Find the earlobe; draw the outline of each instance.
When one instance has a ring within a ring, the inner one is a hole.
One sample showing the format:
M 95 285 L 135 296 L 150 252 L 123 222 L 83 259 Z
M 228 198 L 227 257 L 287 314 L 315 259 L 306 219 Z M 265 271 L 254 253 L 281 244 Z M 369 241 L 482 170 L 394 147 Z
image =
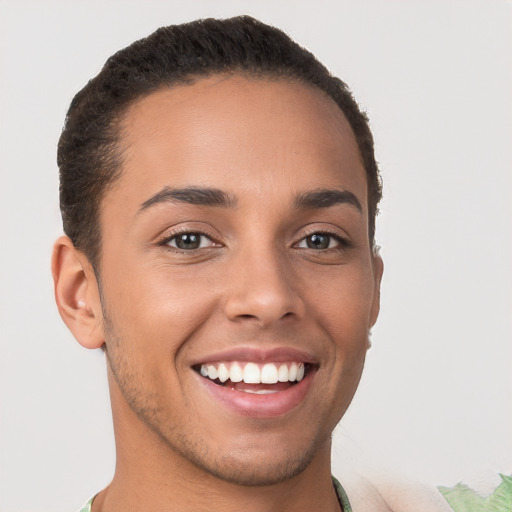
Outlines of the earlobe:
M 68 237 L 62 236 L 54 244 L 52 259 L 52 273 L 54 281 L 55 298 L 59 312 L 64 322 L 81 345 L 91 349 L 100 348 L 104 343 L 104 338 L 102 324 L 102 312 L 97 281 L 93 269 L 85 255 L 76 249 Z
M 381 284 L 384 268 L 383 261 L 377 249 L 373 257 L 374 285 L 374 293 L 372 306 L 371 311 L 370 320 L 370 324 L 369 328 L 373 327 L 375 324 L 379 315 L 380 307 L 380 292 Z

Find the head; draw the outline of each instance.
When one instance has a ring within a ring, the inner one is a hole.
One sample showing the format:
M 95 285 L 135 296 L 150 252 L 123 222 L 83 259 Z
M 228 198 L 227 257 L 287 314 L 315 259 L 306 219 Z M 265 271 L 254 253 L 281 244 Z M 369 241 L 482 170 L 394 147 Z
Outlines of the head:
M 64 129 L 59 142 L 57 159 L 60 172 L 60 201 L 64 230 L 76 247 L 85 253 L 97 271 L 101 244 L 100 205 L 106 193 L 120 175 L 123 161 L 123 146 L 120 140 L 122 120 L 129 107 L 138 100 L 160 89 L 187 84 L 217 74 L 232 74 L 271 79 L 279 78 L 317 88 L 332 99 L 344 114 L 354 133 L 365 169 L 368 189 L 368 216 L 370 244 L 374 244 L 375 220 L 381 195 L 380 179 L 374 153 L 373 140 L 366 115 L 361 111 L 345 83 L 331 74 L 311 53 L 301 47 L 280 30 L 262 23 L 247 15 L 225 20 L 207 19 L 176 26 L 162 27 L 148 37 L 138 41 L 110 57 L 99 74 L 94 78 L 74 97 L 68 112 Z
M 380 188 L 369 125 L 345 85 L 280 31 L 245 17 L 222 21 L 208 20 L 162 29 L 113 56 L 98 75 L 73 100 L 59 146 L 62 210 L 67 238 L 56 243 L 53 264 L 57 301 L 62 317 L 84 347 L 106 349 L 118 452 L 134 466 L 188 475 L 205 474 L 228 483 L 257 486 L 276 483 L 306 472 L 325 472 L 329 465 L 331 432 L 350 403 L 361 376 L 370 329 L 378 316 L 382 263 L 373 250 L 374 224 Z

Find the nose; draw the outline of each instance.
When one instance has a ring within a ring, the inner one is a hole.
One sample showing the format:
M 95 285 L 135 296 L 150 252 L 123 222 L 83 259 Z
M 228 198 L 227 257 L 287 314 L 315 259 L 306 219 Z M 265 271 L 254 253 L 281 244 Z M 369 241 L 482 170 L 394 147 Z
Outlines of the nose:
M 299 286 L 291 267 L 290 262 L 276 251 L 249 251 L 239 255 L 231 263 L 227 278 L 227 295 L 225 305 L 225 314 L 230 321 L 252 321 L 257 323 L 262 327 L 268 327 L 275 323 L 285 319 L 300 318 L 304 315 L 305 305 L 299 293 Z

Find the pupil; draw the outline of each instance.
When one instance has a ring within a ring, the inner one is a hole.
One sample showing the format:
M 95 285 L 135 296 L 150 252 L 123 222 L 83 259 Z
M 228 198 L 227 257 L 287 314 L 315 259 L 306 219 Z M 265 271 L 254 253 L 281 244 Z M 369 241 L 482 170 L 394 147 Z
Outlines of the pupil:
M 330 239 L 329 235 L 319 234 L 314 234 L 309 237 L 307 241 L 307 244 L 309 248 L 318 249 L 327 249 L 329 246 Z
M 181 249 L 195 249 L 199 247 L 200 243 L 200 236 L 196 234 L 183 234 L 178 237 L 176 241 L 176 245 Z

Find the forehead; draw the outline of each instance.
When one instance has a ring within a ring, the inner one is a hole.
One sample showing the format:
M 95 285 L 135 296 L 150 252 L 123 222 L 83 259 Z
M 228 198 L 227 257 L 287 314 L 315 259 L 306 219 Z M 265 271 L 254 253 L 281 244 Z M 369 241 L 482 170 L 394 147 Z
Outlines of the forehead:
M 366 176 L 355 137 L 343 113 L 333 100 L 315 88 L 286 80 L 255 79 L 238 76 L 212 76 L 190 85 L 176 86 L 159 90 L 135 102 L 127 111 L 122 123 L 122 139 L 124 162 L 119 185 L 131 188 L 141 197 L 150 196 L 164 186 L 213 186 L 219 188 L 231 187 L 255 193 L 266 193 L 289 188 L 291 195 L 295 188 L 346 187 L 359 189 L 360 202 L 366 206 Z

